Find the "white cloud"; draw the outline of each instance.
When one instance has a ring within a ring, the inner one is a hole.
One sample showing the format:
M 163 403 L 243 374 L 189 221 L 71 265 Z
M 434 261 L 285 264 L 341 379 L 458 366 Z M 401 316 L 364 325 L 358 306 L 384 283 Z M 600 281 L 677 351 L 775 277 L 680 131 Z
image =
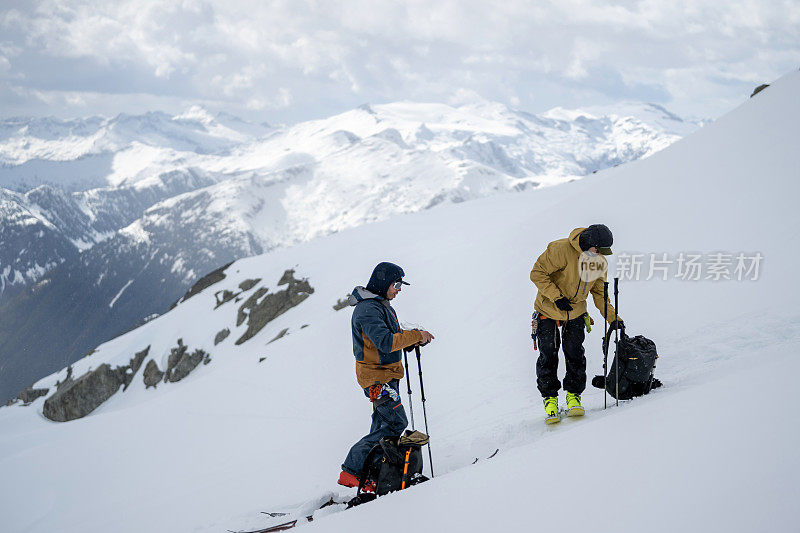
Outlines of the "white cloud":
M 13 80 L 34 98 L 62 91 L 61 105 L 80 105 L 81 99 L 65 95 L 85 92 L 84 105 L 90 106 L 106 93 L 110 101 L 122 102 L 121 94 L 146 94 L 161 101 L 213 101 L 223 106 L 269 111 L 282 110 L 284 120 L 336 112 L 361 102 L 411 99 L 447 101 L 459 89 L 523 107 L 594 104 L 624 99 L 656 100 L 689 112 L 713 115 L 725 110 L 732 98 L 742 98 L 748 86 L 772 79 L 797 66 L 800 58 L 800 5 L 795 1 L 640 0 L 636 1 L 570 0 L 485 2 L 476 0 L 443 0 L 439 2 L 376 0 L 257 2 L 241 0 L 121 0 L 112 3 L 87 0 L 35 0 L 0 13 L 3 42 L 0 46 L 0 80 Z M 3 105 L 0 114 L 12 113 Z
M 457 106 L 467 104 L 484 102 L 484 99 L 476 92 L 470 89 L 461 87 L 454 90 L 453 94 L 446 99 L 446 102 L 451 105 Z

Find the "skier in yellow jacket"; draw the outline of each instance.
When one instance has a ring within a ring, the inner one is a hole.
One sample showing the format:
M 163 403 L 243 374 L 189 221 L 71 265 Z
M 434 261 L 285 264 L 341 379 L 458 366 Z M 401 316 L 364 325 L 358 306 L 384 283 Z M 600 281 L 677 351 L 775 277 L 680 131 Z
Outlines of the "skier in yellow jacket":
M 538 388 L 543 397 L 547 423 L 558 422 L 558 390 L 562 387 L 557 377 L 558 357 L 557 330 L 561 326 L 561 344 L 564 349 L 566 372 L 563 383 L 566 394 L 567 407 L 569 416 L 580 416 L 584 414 L 580 396 L 586 386 L 586 360 L 583 345 L 586 327 L 589 322 L 586 300 L 591 293 L 596 307 L 603 313 L 607 310 L 606 318 L 612 329 L 625 327 L 623 322 L 609 302 L 604 301 L 603 285 L 606 280 L 607 262 L 604 256 L 612 253 L 613 236 L 609 228 L 600 223 L 588 227 L 573 229 L 568 238 L 552 241 L 534 264 L 530 277 L 538 291 L 534 306 L 535 311 L 532 325 L 540 353 L 536 367 Z

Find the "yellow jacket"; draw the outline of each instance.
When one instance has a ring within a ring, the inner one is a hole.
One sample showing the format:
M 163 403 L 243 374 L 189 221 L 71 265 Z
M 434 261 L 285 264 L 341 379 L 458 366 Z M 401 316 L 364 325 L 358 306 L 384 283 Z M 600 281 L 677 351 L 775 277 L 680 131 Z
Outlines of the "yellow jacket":
M 575 228 L 568 237 L 551 242 L 535 263 L 529 277 L 539 290 L 534 305 L 535 310 L 548 318 L 562 321 L 579 317 L 587 311 L 586 300 L 591 292 L 596 307 L 603 313 L 604 309 L 603 284 L 606 280 L 607 262 L 602 255 L 596 256 L 593 261 L 601 261 L 605 268 L 602 275 L 593 280 L 584 281 L 579 272 L 581 251 L 578 241 L 579 235 L 587 228 Z M 553 303 L 562 296 L 568 298 L 573 308 L 569 313 L 561 310 Z M 605 318 L 610 322 L 617 318 L 616 312 L 609 300 L 607 308 L 609 313 Z

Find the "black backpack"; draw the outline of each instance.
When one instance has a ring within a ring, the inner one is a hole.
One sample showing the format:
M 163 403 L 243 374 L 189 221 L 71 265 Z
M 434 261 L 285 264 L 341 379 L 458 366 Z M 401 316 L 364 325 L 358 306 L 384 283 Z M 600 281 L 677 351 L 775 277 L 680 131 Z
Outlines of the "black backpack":
M 613 361 L 605 379 L 601 376 L 596 376 L 591 383 L 599 388 L 605 388 L 611 396 L 617 399 L 625 400 L 646 394 L 653 388 L 662 384 L 653 376 L 658 356 L 655 343 L 651 340 L 641 335 L 630 337 L 622 330 L 618 345 L 617 356 L 616 360 L 610 350 L 608 355 Z M 617 374 L 619 379 L 619 397 L 617 398 Z M 619 363 L 619 373 L 617 373 L 617 359 Z M 609 339 L 612 334 L 609 330 Z
M 408 487 L 429 480 L 426 476 L 422 475 L 423 461 L 421 447 L 428 442 L 428 436 L 420 432 L 407 430 L 404 436 L 397 438 L 384 437 L 372 448 L 365 459 L 364 466 L 359 477 L 359 485 L 357 495 L 348 504 L 348 508 L 366 502 L 391 492 L 404 489 Z M 375 483 L 375 493 L 364 492 L 364 486 L 370 482 Z

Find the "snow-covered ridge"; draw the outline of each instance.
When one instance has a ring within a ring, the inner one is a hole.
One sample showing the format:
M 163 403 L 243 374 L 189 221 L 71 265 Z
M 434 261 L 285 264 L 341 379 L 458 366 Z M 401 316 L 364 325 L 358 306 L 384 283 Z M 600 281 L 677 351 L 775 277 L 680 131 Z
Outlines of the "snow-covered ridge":
M 93 117 L 69 120 L 19 117 L 0 120 L 0 163 L 6 167 L 18 165 L 35 159 L 57 161 L 69 161 L 92 155 L 125 150 L 132 142 L 184 151 L 207 152 L 216 151 L 251 139 L 272 130 L 268 125 L 251 124 L 226 114 L 211 115 L 206 109 L 196 106 L 179 115 L 171 116 L 162 112 L 150 112 L 140 115 L 121 114 L 113 118 Z
M 556 119 L 574 121 L 581 117 L 590 118 L 608 117 L 629 118 L 639 121 L 664 132 L 681 136 L 687 135 L 711 121 L 696 118 L 688 119 L 680 117 L 671 112 L 661 105 L 649 103 L 645 104 L 634 102 L 620 102 L 610 106 L 589 106 L 579 109 L 566 109 L 558 107 L 545 112 L 543 116 Z
M 409 102 L 361 107 L 334 117 L 276 129 L 265 125 L 251 124 L 232 116 L 220 113 L 214 116 L 199 106 L 173 117 L 161 112 L 70 120 L 13 118 L 0 121 L 0 186 L 23 191 L 44 183 L 53 184 L 70 190 L 128 183 L 187 166 L 226 172 L 280 168 L 287 151 L 306 153 L 319 160 L 346 143 L 376 135 L 402 142 L 405 148 L 444 152 L 472 143 L 498 143 L 508 148 L 511 159 L 519 159 L 526 153 L 535 160 L 534 152 L 552 152 L 553 156 L 539 155 L 538 167 L 522 164 L 526 174 L 578 175 L 597 169 L 587 167 L 600 149 L 607 152 L 615 147 L 618 153 L 607 155 L 606 159 L 632 157 L 624 151 L 636 151 L 636 157 L 652 153 L 697 126 L 665 112 L 656 121 L 652 104 L 627 104 L 615 114 L 571 112 L 582 121 L 566 118 L 564 110 L 536 116 L 490 102 L 453 107 L 442 104 L 422 104 Z M 560 161 L 571 156 L 579 163 L 577 167 Z

